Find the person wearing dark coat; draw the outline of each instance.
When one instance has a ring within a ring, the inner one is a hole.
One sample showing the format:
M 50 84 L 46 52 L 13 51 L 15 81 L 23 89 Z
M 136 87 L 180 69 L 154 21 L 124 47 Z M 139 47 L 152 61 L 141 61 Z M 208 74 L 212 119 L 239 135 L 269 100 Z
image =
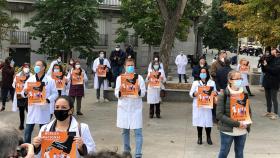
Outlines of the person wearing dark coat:
M 200 80 L 200 71 L 202 68 L 206 68 L 208 71 L 209 67 L 205 59 L 205 57 L 201 56 L 203 57 L 200 57 L 198 65 L 196 65 L 193 67 L 192 76 L 193 76 L 195 81 L 198 80 Z
M 2 85 L 1 89 L 2 99 L 2 106 L 1 111 L 4 111 L 5 109 L 8 94 L 9 92 L 13 100 L 14 92 L 15 91 L 12 85 L 13 84 L 13 80 L 15 72 L 14 67 L 14 62 L 11 57 L 7 57 L 5 60 L 4 67 L 3 65 L 2 72 Z
M 216 75 L 216 87 L 218 91 L 220 91 L 226 89 L 228 81 L 227 77 L 228 73 L 233 69 L 230 66 L 230 61 L 228 60 L 225 61 L 225 66 L 220 68 L 220 69 L 217 70 Z
M 277 99 L 280 81 L 280 51 L 277 49 L 272 49 L 271 56 L 270 60 L 265 60 L 263 61 L 261 66 L 262 70 L 265 75 L 264 76 L 263 82 L 262 84 L 265 90 L 266 101 L 267 105 L 267 110 L 266 114 L 263 115 L 273 120 L 277 119 L 279 118 L 278 113 L 278 101 Z M 274 114 L 272 111 L 272 104 L 274 108 Z
M 122 72 L 124 64 L 126 57 L 126 53 L 121 50 L 119 45 L 117 45 L 115 49 L 115 50 L 112 51 L 109 60 L 110 58 L 111 66 L 112 70 L 114 79 L 114 85 L 115 87 L 116 79 Z

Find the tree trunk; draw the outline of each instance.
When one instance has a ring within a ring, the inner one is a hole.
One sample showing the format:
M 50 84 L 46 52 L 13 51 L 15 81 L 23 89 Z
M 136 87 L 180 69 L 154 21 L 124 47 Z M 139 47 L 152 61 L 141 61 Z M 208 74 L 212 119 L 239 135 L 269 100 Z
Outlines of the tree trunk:
M 171 20 L 170 20 L 166 22 L 163 36 L 162 38 L 160 47 L 161 59 L 163 63 L 165 72 L 166 72 L 166 75 L 168 75 L 169 69 L 169 59 L 171 55 L 172 48 L 175 38 L 176 29 L 175 28 L 177 27 L 178 23 L 176 24 L 171 22 Z

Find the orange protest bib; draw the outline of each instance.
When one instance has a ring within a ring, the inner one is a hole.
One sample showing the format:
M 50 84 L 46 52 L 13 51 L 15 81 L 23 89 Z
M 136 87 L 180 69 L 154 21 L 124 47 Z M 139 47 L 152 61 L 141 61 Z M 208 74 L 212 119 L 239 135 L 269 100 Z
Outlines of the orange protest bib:
M 214 97 L 214 88 L 211 86 L 202 86 L 198 87 L 197 106 L 199 107 L 213 109 Z
M 41 153 L 41 158 L 48 158 L 48 157 L 52 158 L 56 157 L 58 158 L 62 157 L 67 158 L 76 158 L 76 150 L 77 152 L 76 144 L 73 139 L 74 139 L 74 136 L 71 136 L 66 133 L 68 132 L 42 132 L 42 136 Z
M 65 86 L 66 79 L 65 78 L 62 74 L 62 72 L 52 72 L 52 79 L 56 80 L 55 81 L 57 91 L 58 90 L 63 90 Z
M 127 97 L 138 97 L 139 88 L 138 79 L 136 79 L 134 74 L 122 74 L 121 77 L 121 88 L 120 86 L 121 95 Z
M 239 69 L 240 72 L 243 73 L 248 73 L 249 71 L 249 66 L 243 65 L 241 65 Z
M 154 71 L 150 73 L 149 80 L 149 84 L 148 82 L 149 87 L 156 88 L 160 88 L 160 84 L 162 79 L 161 77 L 161 73 L 159 72 L 154 72 Z
M 97 76 L 100 77 L 106 77 L 107 70 L 105 69 L 107 69 L 107 65 L 98 65 L 97 70 Z
M 236 121 L 243 121 L 243 122 L 248 124 L 252 123 L 250 116 L 249 107 L 249 100 L 247 96 L 246 97 L 244 93 L 240 93 L 242 94 L 231 94 L 230 99 L 230 115 L 231 119 L 235 120 Z
M 26 81 L 26 76 L 16 76 L 16 93 L 19 94 L 21 93 L 24 87 L 25 79 Z
M 71 75 L 72 77 L 72 85 L 79 85 L 83 84 L 84 80 L 83 72 L 82 71 L 80 76 L 79 73 L 81 71 L 77 70 L 73 70 Z
M 37 104 L 43 105 L 46 104 L 46 94 L 45 83 L 43 82 L 28 82 L 27 84 L 28 100 L 28 105 Z

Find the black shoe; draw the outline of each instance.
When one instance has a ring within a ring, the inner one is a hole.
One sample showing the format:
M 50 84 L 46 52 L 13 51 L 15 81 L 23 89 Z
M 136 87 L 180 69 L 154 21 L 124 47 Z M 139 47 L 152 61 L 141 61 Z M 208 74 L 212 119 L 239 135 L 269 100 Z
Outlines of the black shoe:
M 150 117 L 151 119 L 155 116 L 151 115 L 150 115 L 149 119 Z
M 20 125 L 19 128 L 19 130 L 24 130 L 24 126 L 22 125 Z
M 77 112 L 77 115 L 83 115 L 83 113 L 81 112 Z
M 156 115 L 157 118 L 161 118 L 161 116 L 160 115 Z
M 5 106 L 2 106 L 1 110 L 0 111 L 5 111 Z
M 256 96 L 253 94 L 249 94 L 249 96 Z
M 202 145 L 202 137 L 199 137 L 197 143 L 197 144 Z
M 207 143 L 210 145 L 214 144 L 213 143 L 211 139 L 211 137 L 207 137 Z

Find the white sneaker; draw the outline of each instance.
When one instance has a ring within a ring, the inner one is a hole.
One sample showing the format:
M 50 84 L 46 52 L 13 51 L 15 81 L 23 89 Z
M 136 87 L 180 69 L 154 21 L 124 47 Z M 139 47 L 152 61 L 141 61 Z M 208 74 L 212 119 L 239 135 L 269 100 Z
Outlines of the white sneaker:
M 101 102 L 99 98 L 98 100 L 97 98 L 96 103 L 100 103 Z
M 104 99 L 104 102 L 109 102 L 109 100 L 108 99 Z

